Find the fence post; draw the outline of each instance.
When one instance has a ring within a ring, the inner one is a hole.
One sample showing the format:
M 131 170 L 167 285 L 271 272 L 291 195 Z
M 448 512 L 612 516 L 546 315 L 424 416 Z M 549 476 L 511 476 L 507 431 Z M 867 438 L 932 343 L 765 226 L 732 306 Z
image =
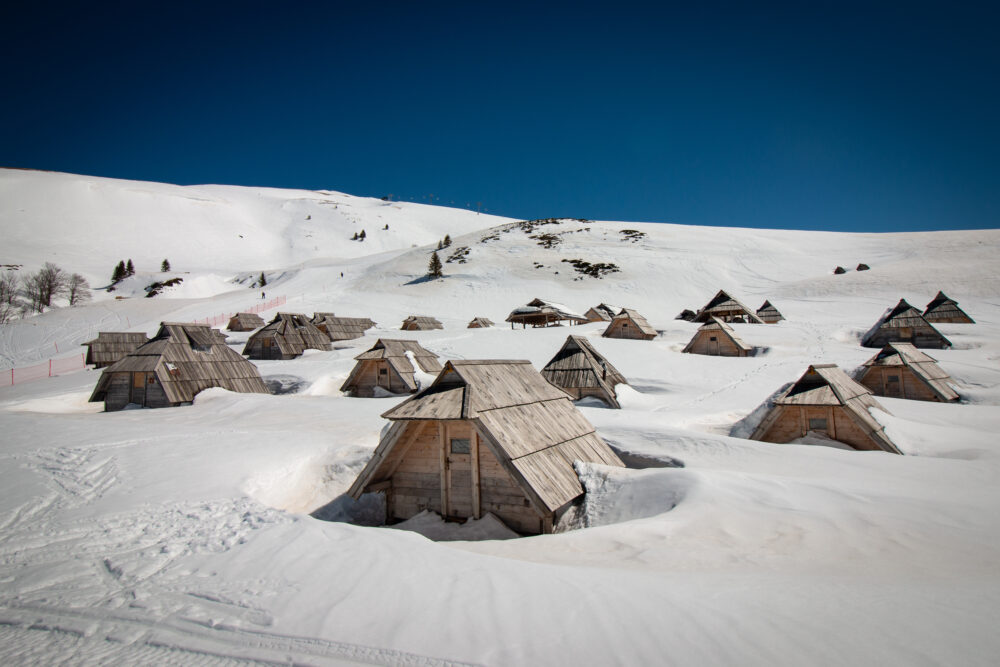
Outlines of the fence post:
M 54 342 L 55 349 L 57 354 L 59 354 L 59 351 L 57 342 Z
M 52 359 L 48 359 L 48 376 L 52 378 Z
M 11 368 L 11 386 L 15 385 L 14 384 L 14 368 Z

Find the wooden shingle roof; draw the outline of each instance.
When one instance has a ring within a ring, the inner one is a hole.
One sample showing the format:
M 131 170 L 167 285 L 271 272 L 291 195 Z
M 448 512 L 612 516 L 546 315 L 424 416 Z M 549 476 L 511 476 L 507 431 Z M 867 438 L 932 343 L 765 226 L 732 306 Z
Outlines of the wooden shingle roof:
M 487 318 L 483 317 L 474 317 L 470 322 L 467 328 L 489 328 L 494 326 L 493 322 Z
M 618 384 L 627 384 L 625 377 L 582 336 L 569 335 L 563 346 L 541 371 L 542 376 L 553 385 L 564 388 L 600 388 L 605 395 L 605 399 L 613 408 L 620 408 L 614 387 Z
M 248 355 L 257 338 L 268 337 L 274 340 L 282 354 L 288 355 L 299 356 L 307 349 L 314 349 L 326 351 L 332 350 L 329 337 L 318 329 L 304 314 L 290 313 L 278 313 L 272 321 L 249 338 L 243 353 Z
M 434 317 L 426 316 L 410 316 L 403 320 L 401 330 L 422 330 L 443 329 L 442 323 Z
M 882 316 L 862 338 L 861 345 L 869 347 L 882 347 L 880 340 L 884 331 L 895 329 L 907 329 L 913 332 L 914 337 L 919 337 L 937 340 L 944 347 L 951 347 L 951 342 L 925 319 L 920 311 L 912 306 L 904 299 L 900 299 L 896 306 L 887 310 Z
M 923 314 L 924 318 L 928 321 L 946 321 L 975 323 L 973 319 L 966 314 L 958 305 L 958 303 L 944 294 L 943 291 L 939 291 L 935 297 L 927 306 Z
M 617 313 L 621 311 L 621 307 L 609 305 L 604 303 L 601 303 L 589 309 L 584 315 L 589 321 L 611 321 Z
M 756 315 L 765 323 L 775 323 L 785 319 L 781 313 L 767 300 L 765 300 L 761 307 L 756 311 Z
M 612 319 L 602 336 L 608 336 L 622 320 L 628 320 L 646 337 L 654 338 L 659 334 L 639 312 L 630 308 L 622 308 L 620 312 Z
M 699 322 L 707 322 L 709 317 L 715 316 L 726 321 L 730 321 L 735 317 L 740 317 L 745 319 L 747 323 L 763 323 L 761 319 L 752 311 L 739 301 L 728 294 L 724 290 L 720 290 L 695 316 L 692 321 Z
M 702 325 L 682 351 L 684 353 L 690 352 L 693 348 L 699 336 L 706 332 L 716 332 L 728 338 L 739 348 L 748 352 L 753 351 L 753 346 L 746 343 L 736 335 L 735 331 L 726 323 L 715 317 L 711 317 L 709 321 Z
M 935 359 L 919 350 L 910 343 L 893 342 L 888 344 L 873 357 L 864 364 L 865 368 L 877 366 L 904 366 L 910 369 L 918 379 L 922 381 L 935 395 L 943 401 L 951 401 L 958 400 L 959 396 L 948 383 L 952 378 L 938 365 Z
M 143 332 L 99 332 L 97 338 L 81 344 L 88 347 L 85 363 L 101 366 L 107 366 L 119 360 L 135 349 L 148 341 L 147 335 Z
M 326 334 L 331 341 L 340 341 L 361 338 L 367 329 L 374 327 L 376 323 L 369 318 L 336 317 L 333 313 L 316 312 L 310 322 Z
M 359 361 L 372 360 L 385 360 L 395 371 L 404 382 L 409 391 L 416 391 L 418 387 L 415 376 L 416 370 L 411 360 L 415 361 L 421 371 L 427 373 L 438 373 L 443 369 L 437 355 L 421 346 L 419 342 L 412 340 L 384 339 L 378 339 L 372 348 L 356 356 L 355 360 Z M 340 390 L 347 391 L 355 383 L 363 365 L 357 363 Z
M 258 314 L 243 312 L 241 313 L 236 313 L 230 320 L 227 327 L 230 331 L 251 331 L 260 327 L 264 326 L 265 322 Z
M 515 323 L 558 322 L 564 321 L 579 322 L 584 322 L 588 321 L 586 317 L 571 310 L 565 305 L 558 303 L 535 298 L 527 304 L 514 309 L 508 316 L 505 321 Z

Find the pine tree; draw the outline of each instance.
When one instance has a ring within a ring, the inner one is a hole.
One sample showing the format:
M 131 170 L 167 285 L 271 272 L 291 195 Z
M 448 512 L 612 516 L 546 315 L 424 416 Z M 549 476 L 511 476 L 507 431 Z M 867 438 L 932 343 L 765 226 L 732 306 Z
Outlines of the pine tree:
M 170 271 L 171 268 L 168 259 L 164 259 L 161 264 L 161 272 L 166 272 Z
M 125 266 L 124 261 L 120 261 L 115 267 L 113 271 L 112 279 L 112 283 L 115 284 L 119 282 L 126 277 L 126 270 Z
M 432 253 L 432 255 L 428 267 L 428 275 L 433 278 L 437 278 L 442 277 L 442 263 L 436 251 Z
M 366 233 L 365 230 L 362 230 L 359 235 L 359 240 L 363 241 L 366 237 Z
M 267 283 L 264 272 L 262 271 L 259 278 L 258 282 L 260 287 L 267 285 Z
M 358 240 L 358 234 L 356 231 L 353 235 L 352 240 Z
M 125 268 L 126 276 L 131 276 L 135 274 L 135 269 L 132 260 L 128 258 Z
M 438 244 L 437 245 L 437 250 L 442 250 L 444 246 L 443 245 L 443 241 L 439 240 Z
M 450 235 L 446 234 L 443 241 L 443 245 L 444 247 L 448 247 L 450 246 L 452 242 L 450 238 Z

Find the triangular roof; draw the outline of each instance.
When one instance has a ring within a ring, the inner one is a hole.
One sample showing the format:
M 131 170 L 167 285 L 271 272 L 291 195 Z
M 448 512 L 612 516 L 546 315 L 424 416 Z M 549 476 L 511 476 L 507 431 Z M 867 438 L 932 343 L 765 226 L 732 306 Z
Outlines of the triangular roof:
M 718 332 L 730 339 L 737 347 L 748 352 L 753 351 L 753 346 L 746 343 L 736 335 L 735 331 L 726 323 L 718 318 L 713 316 L 709 321 L 702 325 L 682 351 L 684 353 L 690 352 L 699 337 L 708 332 Z
M 406 330 L 420 330 L 443 329 L 443 324 L 434 317 L 426 316 L 408 316 L 403 322 L 401 329 Z
M 650 337 L 656 337 L 658 333 L 648 322 L 644 317 L 635 310 L 630 308 L 622 308 L 620 312 L 612 319 L 608 326 L 602 334 L 605 337 L 610 337 L 609 334 L 613 331 L 617 324 L 626 319 L 631 322 L 643 334 Z
M 621 307 L 609 305 L 604 303 L 601 303 L 589 309 L 583 314 L 589 321 L 609 321 L 613 319 L 617 313 L 621 311 Z
M 246 312 L 241 312 L 233 315 L 228 324 L 228 329 L 233 330 L 234 323 L 243 330 L 252 330 L 264 326 L 265 322 L 258 314 Z
M 765 300 L 761 307 L 756 311 L 756 315 L 763 321 L 766 323 L 773 323 L 785 319 L 778 309 L 770 303 L 769 300 Z
M 833 364 L 816 364 L 810 366 L 800 378 L 774 400 L 775 406 L 825 406 L 842 407 L 854 423 L 884 451 L 900 454 L 902 453 L 884 432 L 884 428 L 870 414 L 869 409 L 874 407 L 887 412 L 875 399 L 871 390 L 852 379 L 841 369 Z M 757 428 L 751 438 L 756 439 L 762 437 L 770 425 L 766 417 Z
M 889 341 L 883 337 L 891 335 L 893 329 L 912 329 L 915 333 L 919 332 L 921 336 L 926 336 L 939 340 L 944 347 L 951 347 L 950 341 L 928 322 L 918 310 L 901 298 L 896 306 L 887 310 L 862 339 L 861 345 L 868 347 L 881 347 Z
M 391 421 L 430 420 L 470 420 L 483 441 L 541 513 L 553 512 L 582 494 L 584 490 L 574 468 L 575 460 L 623 467 L 621 460 L 596 433 L 594 428 L 572 403 L 564 392 L 550 384 L 526 360 L 466 360 L 448 362 L 432 385 L 382 415 Z M 387 432 L 366 467 L 347 492 L 357 499 L 369 483 L 377 480 L 394 454 L 393 449 L 404 429 L 394 427 Z
M 958 306 L 958 302 L 946 296 L 943 291 L 939 291 L 932 301 L 928 304 L 923 314 L 924 318 L 929 321 L 950 320 L 966 321 L 969 323 L 975 323 L 973 319 Z
M 143 332 L 99 332 L 97 338 L 83 343 L 88 349 L 86 354 L 85 363 L 105 366 L 117 361 L 130 352 L 148 341 L 147 335 Z
M 487 318 L 483 317 L 474 317 L 470 322 L 467 328 L 488 328 L 494 326 L 493 322 Z
M 959 396 L 948 383 L 952 378 L 938 365 L 935 359 L 919 350 L 910 343 L 893 342 L 888 344 L 873 357 L 864 364 L 865 368 L 877 366 L 903 366 L 909 368 L 917 378 L 923 382 L 935 395 L 943 401 L 951 401 L 958 400 Z
M 366 330 L 375 326 L 375 322 L 368 318 L 337 317 L 332 313 L 315 312 L 311 322 L 319 329 L 325 332 L 331 341 L 338 341 L 355 339 L 363 336 Z
M 542 376 L 553 385 L 564 388 L 600 387 L 605 395 L 605 399 L 611 407 L 620 408 L 614 387 L 618 384 L 627 384 L 625 377 L 593 347 L 587 339 L 581 336 L 569 335 L 561 348 L 541 371 Z
M 735 316 L 744 317 L 748 323 L 763 323 L 757 315 L 746 306 L 723 290 L 719 291 L 695 316 L 693 322 L 706 322 L 710 316 L 717 316 L 721 319 L 727 320 Z
M 356 356 L 355 360 L 362 362 L 368 360 L 385 360 L 405 383 L 409 391 L 416 391 L 418 387 L 415 376 L 416 370 L 411 362 L 411 358 L 416 361 L 417 365 L 422 372 L 429 373 L 437 373 L 443 369 L 436 354 L 422 347 L 417 341 L 411 340 L 389 339 L 378 339 L 370 349 Z M 349 390 L 356 380 L 363 367 L 363 363 L 357 363 L 341 388 L 341 392 Z
M 292 313 L 278 313 L 270 323 L 256 332 L 249 338 L 243 353 L 249 355 L 255 342 L 258 338 L 267 337 L 273 338 L 282 354 L 298 356 L 302 354 L 305 349 L 314 349 L 326 351 L 332 350 L 329 337 L 316 327 L 304 314 Z
M 232 391 L 246 393 L 268 393 L 259 372 L 255 366 L 225 344 L 225 335 L 205 324 L 163 322 L 155 337 L 114 364 L 105 368 L 89 401 L 100 401 L 104 398 L 113 373 L 126 372 L 154 372 L 170 403 L 190 402 L 198 392 L 210 387 L 221 387 Z

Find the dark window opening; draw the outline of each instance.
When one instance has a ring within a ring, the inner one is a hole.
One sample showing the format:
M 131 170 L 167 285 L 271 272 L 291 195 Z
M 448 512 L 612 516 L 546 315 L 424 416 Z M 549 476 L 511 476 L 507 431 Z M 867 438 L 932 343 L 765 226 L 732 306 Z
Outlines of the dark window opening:
M 450 440 L 451 454 L 471 454 L 471 441 L 467 438 L 463 439 L 457 438 L 453 438 Z
M 827 428 L 827 418 L 809 418 L 809 430 L 821 430 L 825 431 Z

